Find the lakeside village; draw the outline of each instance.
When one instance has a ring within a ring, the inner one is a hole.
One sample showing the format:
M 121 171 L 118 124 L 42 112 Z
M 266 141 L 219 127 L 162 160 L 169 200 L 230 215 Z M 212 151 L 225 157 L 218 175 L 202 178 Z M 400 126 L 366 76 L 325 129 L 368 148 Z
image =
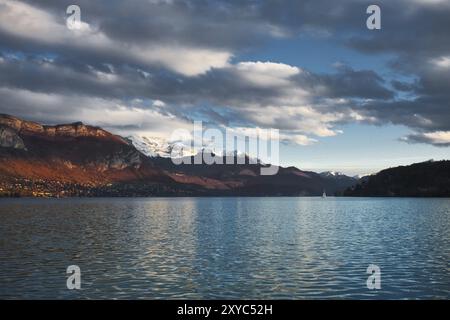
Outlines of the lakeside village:
M 151 182 L 129 183 L 109 183 L 101 185 L 90 183 L 81 184 L 77 183 L 37 179 L 33 180 L 24 178 L 19 179 L 17 178 L 12 181 L 0 181 L 0 197 L 11 197 L 15 198 L 24 197 L 59 198 L 72 197 L 114 197 L 169 196 L 177 195 L 182 196 L 188 196 L 192 195 L 192 190 L 188 189 L 180 189 L 175 186 L 169 185 L 162 185 L 158 183 Z
M 53 197 L 57 198 L 61 197 L 82 196 L 89 196 L 92 191 L 95 187 L 95 185 L 66 183 L 58 181 L 47 181 L 39 179 L 34 180 L 26 179 L 13 179 L 16 181 L 10 181 L 6 182 L 4 181 L 0 182 L 0 197 L 43 197 L 48 198 Z

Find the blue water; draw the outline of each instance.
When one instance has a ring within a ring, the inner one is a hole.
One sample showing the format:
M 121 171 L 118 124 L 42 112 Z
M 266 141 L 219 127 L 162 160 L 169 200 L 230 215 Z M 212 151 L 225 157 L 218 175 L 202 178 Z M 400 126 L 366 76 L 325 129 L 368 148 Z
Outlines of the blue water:
M 329 298 L 348 299 L 450 299 L 450 199 L 326 198 L 127 198 L 123 199 L 0 199 L 0 299 L 39 298 L 83 299 L 92 298 L 145 299 L 183 298 L 192 299 L 325 299 Z M 68 290 L 66 286 L 66 267 L 77 264 L 81 269 L 81 290 Z M 381 290 L 369 290 L 366 285 L 368 264 L 375 264 L 381 268 Z

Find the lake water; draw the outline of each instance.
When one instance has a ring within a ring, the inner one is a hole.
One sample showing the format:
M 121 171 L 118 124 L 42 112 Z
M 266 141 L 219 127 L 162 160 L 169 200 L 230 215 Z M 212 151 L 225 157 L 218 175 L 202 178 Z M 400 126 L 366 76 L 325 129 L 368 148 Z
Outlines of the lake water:
M 356 299 L 450 299 L 450 199 L 316 198 L 126 198 L 118 199 L 0 199 L 0 298 L 54 298 L 71 299 L 104 298 L 133 299 L 217 299 L 323 299 L 327 298 Z M 81 269 L 81 290 L 68 290 L 66 286 L 66 267 L 77 264 Z M 369 290 L 365 284 L 369 275 L 365 272 L 371 263 L 381 268 L 381 290 Z

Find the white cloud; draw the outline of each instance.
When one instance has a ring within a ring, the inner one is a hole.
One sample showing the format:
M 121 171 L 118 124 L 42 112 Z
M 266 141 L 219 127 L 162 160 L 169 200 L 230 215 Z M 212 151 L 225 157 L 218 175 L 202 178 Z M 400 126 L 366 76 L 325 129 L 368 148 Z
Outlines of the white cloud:
M 449 69 L 450 67 L 450 56 L 441 56 L 443 57 L 436 58 L 431 60 L 431 63 L 437 67 L 444 69 Z
M 100 126 L 115 133 L 126 136 L 130 134 L 140 134 L 149 136 L 164 137 L 169 137 L 174 129 L 192 129 L 192 124 L 186 120 L 178 118 L 172 115 L 161 114 L 156 110 L 146 108 L 141 100 L 135 100 L 129 105 L 125 105 L 122 101 L 113 99 L 107 99 L 84 96 L 67 96 L 55 94 L 42 93 L 19 89 L 0 88 L 0 98 L 5 104 L 5 108 L 1 111 L 27 119 L 32 119 L 36 117 L 48 119 L 44 122 L 51 124 L 62 123 L 70 123 L 76 121 L 81 121 L 87 124 L 92 125 Z M 10 101 L 14 101 L 14 105 L 9 107 Z
M 0 28 L 15 35 L 27 37 L 34 33 L 35 38 L 45 41 L 54 41 L 55 38 L 60 37 L 65 28 L 61 25 L 58 25 L 51 15 L 44 11 L 18 1 L 0 0 Z M 55 31 L 60 31 L 56 33 Z
M 221 68 L 227 66 L 233 54 L 227 51 L 177 45 L 153 44 L 144 43 L 140 45 L 123 43 L 114 40 L 87 23 L 83 22 L 80 29 L 68 30 L 63 19 L 59 20 L 45 11 L 19 1 L 0 0 L 0 29 L 16 36 L 34 41 L 77 48 L 98 54 L 104 53 L 115 54 L 129 61 L 135 61 L 151 65 L 161 65 L 171 70 L 187 76 L 195 76 L 206 72 L 212 68 Z
M 317 143 L 317 140 L 309 137 L 305 135 L 299 134 L 291 134 L 289 135 L 285 134 L 281 134 L 279 139 L 286 140 L 289 142 L 304 146 L 311 145 Z
M 192 126 L 190 122 L 178 118 L 172 115 L 161 114 L 155 110 L 140 108 L 142 107 L 130 107 L 120 103 L 109 109 L 84 109 L 80 116 L 93 124 L 101 126 L 123 136 L 127 136 L 133 134 L 150 137 L 154 137 L 165 138 L 170 137 L 174 130 L 181 129 L 191 130 Z
M 258 61 L 256 62 L 241 62 L 234 66 L 236 70 L 238 75 L 245 80 L 255 85 L 263 87 L 268 87 L 281 86 L 289 84 L 289 78 L 300 73 L 302 71 L 297 67 L 296 67 L 281 63 L 267 62 L 262 62 Z
M 176 46 L 171 46 L 159 45 L 140 48 L 135 46 L 131 50 L 132 54 L 140 60 L 152 63 L 161 64 L 167 68 L 187 76 L 194 76 L 202 74 L 213 68 L 222 68 L 228 66 L 230 60 L 233 55 L 229 52 L 203 48 L 199 48 Z
M 158 107 L 164 107 L 166 105 L 163 101 L 159 100 L 155 100 L 154 102 L 153 100 L 153 106 Z
M 292 132 L 293 138 L 298 133 L 305 135 L 314 135 L 320 137 L 327 137 L 334 136 L 342 132 L 336 129 L 332 129 L 335 123 L 343 119 L 348 115 L 345 113 L 334 113 L 321 111 L 307 105 L 301 106 L 296 105 L 292 106 L 282 106 L 267 106 L 264 108 L 256 107 L 256 106 L 246 109 L 247 115 L 248 118 L 257 125 L 268 128 L 280 128 L 280 124 L 286 132 Z M 287 139 L 287 133 L 285 138 Z
M 433 143 L 436 144 L 450 144 L 450 131 L 436 131 L 434 132 L 424 133 L 423 136 L 428 139 Z
M 432 145 L 445 147 L 450 146 L 450 131 L 435 131 L 433 132 L 429 132 L 412 134 L 401 138 L 400 140 L 405 142 L 412 143 L 423 143 L 432 144 Z

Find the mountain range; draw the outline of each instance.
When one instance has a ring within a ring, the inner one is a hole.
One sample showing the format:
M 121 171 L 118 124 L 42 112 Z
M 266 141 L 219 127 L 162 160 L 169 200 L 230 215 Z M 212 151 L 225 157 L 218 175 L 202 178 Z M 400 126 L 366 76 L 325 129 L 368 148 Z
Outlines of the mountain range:
M 334 175 L 303 171 L 294 167 L 280 167 L 278 173 L 272 176 L 263 176 L 258 173 L 264 164 L 250 164 L 248 156 L 239 152 L 223 155 L 223 157 L 245 157 L 246 164 L 227 164 L 175 165 L 169 157 L 171 145 L 162 139 L 152 138 L 120 137 L 101 128 L 87 125 L 80 122 L 57 125 L 44 125 L 8 115 L 0 115 L 0 194 L 4 196 L 192 196 L 315 196 L 320 195 L 325 191 L 329 194 L 338 194 L 357 183 L 357 179 L 340 174 Z M 194 157 L 194 154 L 186 154 L 185 157 Z
M 358 196 L 429 196 L 450 197 L 450 161 L 430 161 L 383 170 L 374 175 L 362 177 L 350 177 L 338 172 L 331 171 L 319 173 L 301 170 L 295 167 L 280 167 L 276 175 L 268 176 L 260 175 L 260 168 L 266 164 L 250 162 L 248 155 L 237 151 L 221 155 L 225 159 L 231 157 L 235 164 L 192 165 L 188 164 L 175 165 L 169 155 L 174 145 L 163 139 L 137 136 L 121 137 L 103 129 L 78 122 L 58 125 L 44 125 L 8 115 L 0 115 L 0 196 L 34 196 L 54 197 L 77 196 L 320 196 L 324 191 L 329 195 Z M 196 154 L 186 153 L 180 156 L 187 158 L 202 156 L 203 149 Z M 239 157 L 246 164 L 236 164 Z

